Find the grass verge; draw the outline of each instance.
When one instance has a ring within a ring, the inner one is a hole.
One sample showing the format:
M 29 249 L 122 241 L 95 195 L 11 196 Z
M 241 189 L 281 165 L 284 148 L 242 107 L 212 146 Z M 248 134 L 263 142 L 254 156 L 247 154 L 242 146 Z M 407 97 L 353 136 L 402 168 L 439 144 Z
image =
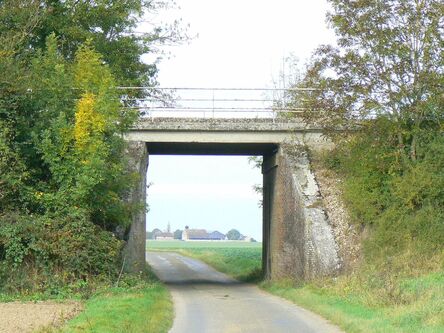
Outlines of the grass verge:
M 444 272 L 437 272 L 424 275 L 420 277 L 397 280 L 399 291 L 395 299 L 389 300 L 388 294 L 384 300 L 383 290 L 377 287 L 369 287 L 367 282 L 362 281 L 362 277 L 343 276 L 335 280 L 330 280 L 297 286 L 293 286 L 290 282 L 282 281 L 278 283 L 263 282 L 261 286 L 266 290 L 278 296 L 282 297 L 317 313 L 343 328 L 346 332 L 393 333 L 401 332 L 410 333 L 433 333 L 444 332 Z M 361 288 L 357 289 L 349 286 L 357 283 L 362 282 Z M 379 300 L 375 301 L 380 292 Z
M 382 312 L 375 309 L 371 309 L 343 298 L 330 295 L 326 292 L 322 292 L 318 289 L 310 285 L 306 285 L 298 287 L 294 287 L 288 282 L 283 281 L 276 283 L 271 283 L 265 282 L 261 284 L 261 287 L 273 294 L 286 299 L 307 309 L 319 314 L 348 332 L 403 332 L 395 327 L 384 317 Z
M 79 332 L 110 333 L 119 333 L 123 332 L 134 333 L 143 333 L 147 332 L 160 333 L 166 332 L 171 328 L 173 319 L 173 305 L 169 294 L 166 288 L 150 273 L 148 276 L 127 276 L 120 282 L 119 287 L 110 288 L 96 294 L 85 302 L 85 310 L 80 314 L 65 325 L 59 332 L 74 333 Z

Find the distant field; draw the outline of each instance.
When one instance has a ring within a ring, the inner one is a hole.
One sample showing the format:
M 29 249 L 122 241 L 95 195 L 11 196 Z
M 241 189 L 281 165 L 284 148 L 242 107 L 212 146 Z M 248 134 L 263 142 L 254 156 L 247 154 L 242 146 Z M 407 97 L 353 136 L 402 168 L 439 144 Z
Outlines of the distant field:
M 220 271 L 228 274 L 240 280 L 252 282 L 260 280 L 262 269 L 262 243 L 256 242 L 227 241 L 158 241 L 148 240 L 146 249 L 154 251 L 174 251 L 192 257 L 199 259 L 214 267 Z
M 147 249 L 153 250 L 172 249 L 188 249 L 211 248 L 262 248 L 262 242 L 254 242 L 232 241 L 182 241 L 178 240 L 170 241 L 165 241 L 147 240 Z

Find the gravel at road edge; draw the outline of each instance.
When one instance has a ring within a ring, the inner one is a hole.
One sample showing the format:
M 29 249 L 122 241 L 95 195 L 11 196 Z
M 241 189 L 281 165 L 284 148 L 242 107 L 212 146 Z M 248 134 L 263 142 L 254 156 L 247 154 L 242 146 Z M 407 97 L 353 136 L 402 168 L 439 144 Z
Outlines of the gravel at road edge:
M 38 302 L 16 302 L 0 303 L 0 333 L 25 333 L 32 332 L 41 328 L 52 326 L 58 326 L 62 324 L 67 320 L 73 317 L 81 311 L 82 307 L 81 303 L 72 301 L 68 302 L 40 301 Z

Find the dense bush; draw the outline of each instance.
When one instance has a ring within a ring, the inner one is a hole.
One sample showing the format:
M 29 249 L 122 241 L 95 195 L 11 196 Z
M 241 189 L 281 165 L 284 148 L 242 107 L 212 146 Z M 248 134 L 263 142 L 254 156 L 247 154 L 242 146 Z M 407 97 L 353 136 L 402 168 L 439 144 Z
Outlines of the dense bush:
M 58 292 L 58 288 L 74 283 L 80 279 L 86 281 L 93 276 L 114 277 L 122 242 L 109 233 L 91 223 L 85 212 L 79 211 L 70 212 L 59 216 L 25 216 L 13 213 L 1 216 L 2 222 L 0 226 L 0 282 L 0 290 L 23 293 L 32 292 L 44 292 L 49 288 Z
M 417 160 L 403 158 L 393 132 L 386 129 L 391 125 L 387 119 L 382 118 L 375 121 L 366 129 L 351 136 L 349 140 L 342 142 L 327 159 L 328 165 L 338 171 L 343 179 L 344 198 L 350 210 L 354 222 L 366 227 L 370 231 L 370 235 L 365 244 L 367 259 L 371 262 L 378 261 L 382 264 L 386 263 L 395 269 L 424 266 L 431 257 L 443 257 L 444 252 L 444 134 L 438 130 L 428 129 L 419 134 Z

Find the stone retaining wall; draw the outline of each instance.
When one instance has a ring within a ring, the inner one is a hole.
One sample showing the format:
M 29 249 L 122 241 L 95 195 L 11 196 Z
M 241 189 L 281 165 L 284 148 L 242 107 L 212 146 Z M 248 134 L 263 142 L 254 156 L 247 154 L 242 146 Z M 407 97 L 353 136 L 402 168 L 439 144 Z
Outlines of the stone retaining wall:
M 279 149 L 276 160 L 278 165 L 274 192 L 273 209 L 271 220 L 271 257 L 270 278 L 275 279 L 288 277 L 306 280 L 316 277 L 335 274 L 340 269 L 340 259 L 338 255 L 338 247 L 336 243 L 331 225 L 326 215 L 318 185 L 310 166 L 308 155 L 304 146 L 296 144 L 282 144 Z

